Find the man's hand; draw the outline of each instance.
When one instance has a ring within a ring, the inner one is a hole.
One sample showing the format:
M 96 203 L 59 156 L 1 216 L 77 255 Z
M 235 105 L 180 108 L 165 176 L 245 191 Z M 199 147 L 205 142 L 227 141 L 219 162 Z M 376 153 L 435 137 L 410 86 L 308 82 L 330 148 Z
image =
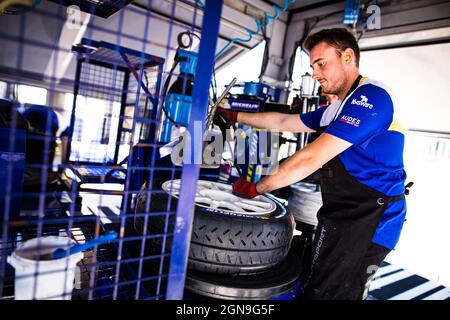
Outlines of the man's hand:
M 256 189 L 256 184 L 252 182 L 248 182 L 248 181 L 242 178 L 240 178 L 233 184 L 232 189 L 234 194 L 241 197 L 250 199 L 260 195 Z
M 213 120 L 213 123 L 219 126 L 221 126 L 225 125 L 228 127 L 234 125 L 237 121 L 238 112 L 233 110 L 225 109 L 221 107 L 217 107 L 216 110 Z
M 258 183 L 258 191 L 261 193 L 266 193 L 295 183 L 302 180 L 320 168 L 326 163 L 353 145 L 351 143 L 327 133 L 323 133 L 312 143 L 297 152 L 281 163 L 279 167 L 268 175 L 263 177 Z

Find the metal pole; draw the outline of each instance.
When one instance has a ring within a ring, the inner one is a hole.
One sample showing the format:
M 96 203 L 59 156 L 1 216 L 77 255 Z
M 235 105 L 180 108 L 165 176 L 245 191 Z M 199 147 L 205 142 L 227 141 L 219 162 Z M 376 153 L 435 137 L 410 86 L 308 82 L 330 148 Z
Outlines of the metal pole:
M 300 145 L 300 149 L 302 149 L 304 148 L 306 143 L 305 142 L 306 133 L 303 132 L 300 134 L 301 138 Z M 306 113 L 307 105 L 307 99 L 304 95 L 303 99 L 302 114 Z
M 195 205 L 195 192 L 197 188 L 197 183 L 199 175 L 199 165 L 193 160 L 202 159 L 202 152 L 204 125 L 205 117 L 207 112 L 209 100 L 209 87 L 214 65 L 214 61 L 219 29 L 223 0 L 207 0 L 204 10 L 200 46 L 198 59 L 203 63 L 197 65 L 195 81 L 192 98 L 192 104 L 188 128 L 191 138 L 191 164 L 184 164 L 182 169 L 181 186 L 178 202 L 169 270 L 166 299 L 173 300 L 181 300 L 183 296 L 187 264 Z M 202 122 L 202 129 L 199 135 L 194 137 L 194 133 L 195 123 Z
M 212 124 L 215 113 L 218 106 L 232 88 L 238 79 L 235 76 L 230 83 L 223 92 L 217 101 L 213 106 L 211 110 L 207 119 L 206 126 L 205 130 L 208 130 Z
M 70 161 L 71 147 L 73 136 L 75 120 L 75 114 L 77 102 L 77 99 L 80 87 L 81 72 L 82 64 L 86 60 L 83 58 L 77 58 L 76 76 L 74 84 L 73 101 L 71 117 L 70 121 L 69 134 L 66 153 L 66 161 L 68 162 Z M 63 164 L 63 166 L 67 165 L 68 164 Z

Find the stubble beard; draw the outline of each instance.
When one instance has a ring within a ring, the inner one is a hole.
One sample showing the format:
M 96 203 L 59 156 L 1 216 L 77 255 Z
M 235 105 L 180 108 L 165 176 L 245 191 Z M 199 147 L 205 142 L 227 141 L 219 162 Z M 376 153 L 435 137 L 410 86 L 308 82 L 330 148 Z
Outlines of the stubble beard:
M 339 96 L 342 94 L 344 94 L 344 91 L 348 81 L 348 79 L 346 75 L 344 75 L 342 79 L 338 80 L 335 85 L 332 86 L 329 90 L 325 91 L 322 92 L 325 94 L 331 94 Z

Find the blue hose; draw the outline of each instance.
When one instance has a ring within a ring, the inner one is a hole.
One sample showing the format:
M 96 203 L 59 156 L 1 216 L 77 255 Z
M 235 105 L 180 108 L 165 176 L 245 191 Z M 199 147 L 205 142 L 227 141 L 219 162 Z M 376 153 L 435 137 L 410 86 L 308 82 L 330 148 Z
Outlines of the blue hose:
M 118 234 L 114 231 L 107 234 L 91 240 L 83 244 L 80 244 L 74 245 L 67 249 L 60 248 L 56 249 L 53 253 L 53 259 L 58 259 L 89 249 L 97 245 L 101 245 L 111 241 L 117 238 Z
M 248 38 L 239 38 L 237 37 L 230 40 L 216 55 L 215 59 L 221 56 L 230 45 L 236 42 L 247 42 L 251 41 L 254 35 L 259 34 L 262 28 L 268 25 L 271 20 L 277 19 L 280 11 L 285 11 L 290 3 L 291 4 L 296 0 L 284 0 L 284 4 L 282 8 L 276 5 L 273 5 L 274 10 L 274 14 L 270 15 L 266 12 L 264 12 L 264 16 L 263 23 L 255 19 L 255 22 L 257 26 L 256 32 L 247 28 L 245 29 L 248 34 Z

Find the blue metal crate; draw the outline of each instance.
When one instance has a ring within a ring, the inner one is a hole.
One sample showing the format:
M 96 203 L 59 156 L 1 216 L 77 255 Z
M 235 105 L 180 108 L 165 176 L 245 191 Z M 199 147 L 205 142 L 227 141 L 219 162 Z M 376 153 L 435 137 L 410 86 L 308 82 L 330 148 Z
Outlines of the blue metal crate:
M 41 87 L 47 89 L 47 121 L 42 124 L 43 134 L 38 134 L 30 128 L 24 135 L 27 143 L 33 139 L 40 140 L 42 147 L 42 161 L 24 164 L 24 186 L 17 188 L 18 170 L 12 163 L 13 157 L 3 159 L 1 173 L 6 176 L 2 200 L 0 242 L 0 299 L 13 299 L 15 271 L 6 260 L 15 249 L 29 239 L 55 235 L 64 236 L 80 241 L 87 241 L 112 230 L 118 232 L 119 237 L 112 242 L 89 250 L 78 264 L 80 277 L 72 294 L 72 299 L 183 299 L 183 294 L 194 207 L 195 190 L 199 174 L 199 165 L 175 166 L 158 158 L 158 136 L 163 116 L 161 108 L 161 82 L 167 75 L 166 61 L 175 52 L 176 28 L 202 33 L 198 51 L 199 63 L 192 98 L 192 109 L 188 130 L 194 135 L 194 121 L 204 121 L 209 101 L 209 88 L 214 62 L 222 4 L 223 0 L 208 0 L 204 6 L 195 1 L 182 1 L 192 8 L 191 23 L 180 24 L 174 17 L 177 1 L 171 3 L 171 14 L 165 17 L 131 4 L 121 8 L 127 1 L 103 11 L 99 9 L 94 14 L 110 18 L 101 18 L 67 10 L 66 5 L 87 2 L 63 1 L 44 2 L 28 11 L 14 16 L 3 16 L 0 20 L 0 40 L 7 50 L 0 51 L 0 80 L 8 83 L 7 95 L 17 101 L 17 87 L 23 84 Z M 163 177 L 176 177 L 181 177 L 181 193 L 176 207 L 170 202 L 156 211 L 149 202 L 144 212 L 134 212 L 135 198 L 142 192 L 152 195 L 164 192 L 154 182 Z M 163 231 L 156 233 L 149 230 L 137 232 L 134 223 L 136 218 L 147 220 L 158 216 L 166 223 Z M 22 139 L 18 128 L 7 128 L 11 141 L 2 152 L 15 152 L 15 139 Z M 53 161 L 47 155 L 59 148 L 67 147 L 66 162 Z M 94 185 L 85 185 L 92 180 L 81 180 L 76 168 L 99 177 Z M 53 112 L 58 115 L 60 125 L 57 135 L 52 133 Z M 159 30 L 150 27 L 152 20 L 163 21 L 167 29 Z M 30 199 L 15 212 L 13 204 L 20 197 Z M 124 169 L 108 176 L 110 164 Z M 85 116 L 78 114 L 80 101 L 84 99 Z M 195 25 L 201 10 L 204 23 L 201 28 Z M 138 29 L 129 30 L 133 18 L 139 20 Z M 94 138 L 81 139 L 90 129 Z M 139 188 L 145 181 L 151 187 L 144 191 Z M 117 176 L 121 176 L 120 183 L 109 184 Z M 172 226 L 167 221 L 174 218 L 177 223 Z M 90 7 L 82 5 L 80 10 L 89 11 Z M 83 168 L 89 164 L 95 165 L 90 169 Z M 85 124 L 77 122 L 79 115 Z M 148 248 L 158 243 L 160 247 Z M 168 238 L 173 245 L 168 247 Z M 93 108 L 102 107 L 101 112 Z

